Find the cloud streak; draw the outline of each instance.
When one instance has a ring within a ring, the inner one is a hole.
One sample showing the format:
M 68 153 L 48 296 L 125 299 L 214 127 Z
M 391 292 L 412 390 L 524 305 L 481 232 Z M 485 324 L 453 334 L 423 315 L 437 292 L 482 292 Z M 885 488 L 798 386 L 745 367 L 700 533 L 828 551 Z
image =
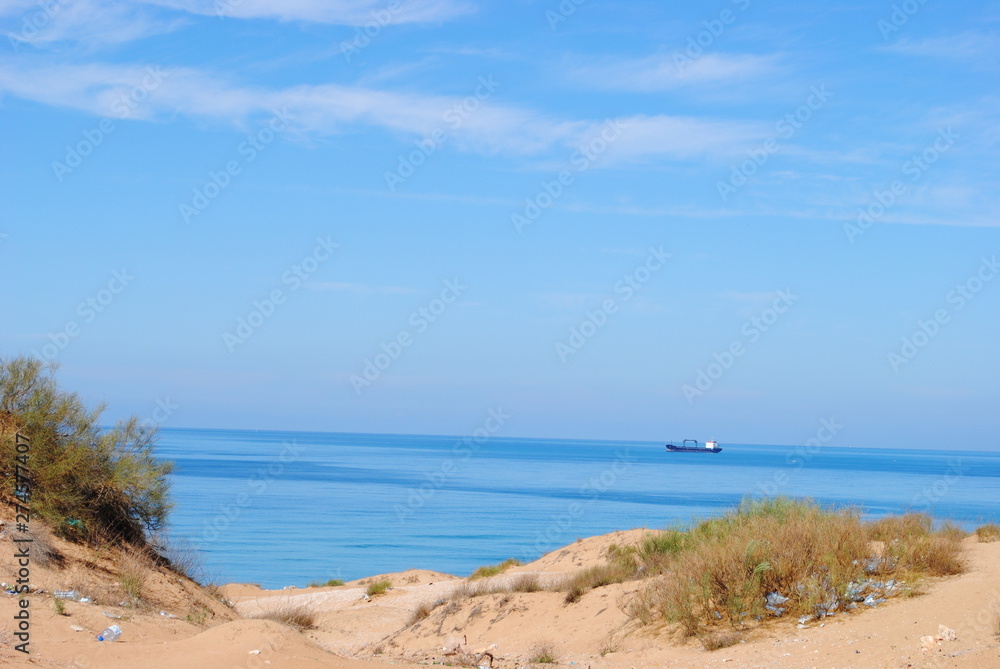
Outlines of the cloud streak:
M 352 132 L 374 127 L 409 138 L 421 138 L 441 128 L 450 133 L 459 149 L 485 154 L 538 155 L 555 150 L 564 153 L 585 145 L 602 131 L 605 119 L 556 119 L 528 109 L 487 103 L 466 116 L 458 127 L 449 127 L 447 112 L 464 102 L 462 97 L 390 91 L 331 83 L 273 88 L 237 84 L 218 76 L 190 68 L 156 68 L 163 80 L 128 117 L 139 120 L 167 120 L 177 115 L 247 129 L 278 110 L 291 119 L 291 132 L 309 137 Z M 99 116 L 111 116 L 116 101 L 129 94 L 148 76 L 148 66 L 99 64 L 71 65 L 62 63 L 31 66 L 0 60 L 0 93 L 56 107 L 75 109 Z M 740 122 L 660 115 L 650 116 L 639 115 L 621 119 L 627 129 L 608 154 L 610 161 L 659 156 L 682 159 L 728 155 L 762 136 L 766 129 Z

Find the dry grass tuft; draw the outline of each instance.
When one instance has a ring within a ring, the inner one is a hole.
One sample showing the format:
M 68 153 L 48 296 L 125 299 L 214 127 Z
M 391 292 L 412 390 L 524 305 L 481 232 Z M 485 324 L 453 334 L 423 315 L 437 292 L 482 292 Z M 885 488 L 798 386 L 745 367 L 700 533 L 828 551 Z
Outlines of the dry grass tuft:
M 967 534 L 951 524 L 935 531 L 929 515 L 909 514 L 863 523 L 858 512 L 851 509 L 824 509 L 812 502 L 778 498 L 746 501 L 735 510 L 719 518 L 707 520 L 685 532 L 673 531 L 646 540 L 640 547 L 629 550 L 618 549 L 609 557 L 608 570 L 627 556 L 643 573 L 662 574 L 622 607 L 637 622 L 648 624 L 660 619 L 679 624 L 685 635 L 698 637 L 705 646 L 723 647 L 739 635 L 720 636 L 712 631 L 724 623 L 737 631 L 754 622 L 783 614 L 791 616 L 821 614 L 836 602 L 841 607 L 851 602 L 847 593 L 875 578 L 913 581 L 920 577 L 957 574 L 963 571 L 962 540 Z M 768 607 L 768 593 L 779 593 L 788 600 Z M 576 597 L 581 588 L 571 589 L 566 598 Z M 873 555 L 873 541 L 882 548 Z
M 624 560 L 616 559 L 600 565 L 596 565 L 581 571 L 568 578 L 564 586 L 566 593 L 565 602 L 570 603 L 578 601 L 587 592 L 592 589 L 629 580 L 636 575 L 636 568 L 634 564 Z
M 473 571 L 467 579 L 474 580 L 495 576 L 500 574 L 512 567 L 524 565 L 521 561 L 514 558 L 510 558 L 498 564 L 494 565 L 488 565 L 480 567 Z
M 151 568 L 151 563 L 149 557 L 139 549 L 130 548 L 121 551 L 115 561 L 119 583 L 129 602 L 133 607 L 143 602 L 145 585 Z
M 270 609 L 244 616 L 249 619 L 262 619 L 271 620 L 299 630 L 313 629 L 316 625 L 316 614 L 312 607 L 301 603 L 294 603 L 289 601 L 276 608 Z
M 440 599 L 433 602 L 422 602 L 413 612 L 410 618 L 406 624 L 406 627 L 410 627 L 420 622 L 428 617 L 434 609 L 445 603 L 445 599 Z
M 464 582 L 453 591 L 450 597 L 453 600 L 458 600 L 495 594 L 507 594 L 515 592 L 529 593 L 539 591 L 544 589 L 541 585 L 537 574 L 527 573 L 515 575 L 511 578 L 468 581 Z
M 532 652 L 532 656 L 529 662 L 536 664 L 553 664 L 557 663 L 556 655 L 553 644 L 546 642 L 538 644 Z
M 510 581 L 507 592 L 511 592 L 530 593 L 539 591 L 543 589 L 541 585 L 537 574 L 529 573 L 515 575 Z
M 709 633 L 699 636 L 699 640 L 707 651 L 712 651 L 732 646 L 741 642 L 741 634 L 735 631 L 728 630 Z
M 1000 541 L 1000 525 L 992 523 L 978 527 L 976 531 L 976 535 L 979 542 L 986 543 L 996 541 Z

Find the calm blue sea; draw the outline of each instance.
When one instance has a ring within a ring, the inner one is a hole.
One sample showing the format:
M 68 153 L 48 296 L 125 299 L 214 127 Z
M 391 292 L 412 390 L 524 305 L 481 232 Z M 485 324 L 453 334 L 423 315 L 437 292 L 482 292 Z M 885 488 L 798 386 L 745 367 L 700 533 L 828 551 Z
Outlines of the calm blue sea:
M 960 452 L 725 444 L 722 454 L 667 454 L 662 443 L 488 438 L 479 443 L 467 437 L 178 429 L 162 429 L 158 455 L 174 461 L 172 535 L 189 539 L 203 554 L 207 577 L 217 582 L 258 582 L 267 587 L 302 586 L 312 580 L 347 579 L 417 567 L 464 575 L 476 567 L 512 556 L 528 560 L 582 537 L 638 527 L 656 528 L 724 513 L 746 496 L 775 494 L 810 497 L 824 503 L 861 506 L 870 517 L 916 509 L 970 528 L 1000 519 L 1000 453 L 977 451 Z

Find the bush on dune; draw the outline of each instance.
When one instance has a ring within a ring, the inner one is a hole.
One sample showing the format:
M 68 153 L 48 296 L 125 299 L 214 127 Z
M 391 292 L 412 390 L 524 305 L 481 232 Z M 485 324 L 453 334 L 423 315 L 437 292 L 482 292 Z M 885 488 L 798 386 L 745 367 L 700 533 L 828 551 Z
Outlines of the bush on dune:
M 5 490 L 13 490 L 16 465 L 16 434 L 21 434 L 30 441 L 27 468 L 30 472 L 32 492 L 31 506 L 34 513 L 44 519 L 63 537 L 95 543 L 108 542 L 146 546 L 148 534 L 163 528 L 170 507 L 168 477 L 172 464 L 159 460 L 152 454 L 158 431 L 141 423 L 134 417 L 119 423 L 111 430 L 102 430 L 99 423 L 104 407 L 87 408 L 77 394 L 60 390 L 54 378 L 55 367 L 30 358 L 0 359 L 0 474 Z
M 943 576 L 962 572 L 961 540 L 966 534 L 950 524 L 936 531 L 929 516 L 914 513 L 868 523 L 863 522 L 858 511 L 851 509 L 824 509 L 810 501 L 779 498 L 744 502 L 734 512 L 700 523 L 678 538 L 669 535 L 670 559 L 659 563 L 663 574 L 638 592 L 627 608 L 629 614 L 644 625 L 660 619 L 679 624 L 687 634 L 698 637 L 707 647 L 721 647 L 711 630 L 720 623 L 739 630 L 747 623 L 782 615 L 822 615 L 855 607 L 870 592 L 874 599 L 903 591 L 897 581 L 922 576 Z

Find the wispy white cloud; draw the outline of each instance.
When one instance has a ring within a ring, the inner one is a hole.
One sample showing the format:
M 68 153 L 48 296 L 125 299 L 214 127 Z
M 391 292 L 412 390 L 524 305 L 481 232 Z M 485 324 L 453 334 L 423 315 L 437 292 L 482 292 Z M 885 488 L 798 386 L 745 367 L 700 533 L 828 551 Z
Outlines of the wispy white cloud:
M 242 85 L 202 71 L 186 68 L 158 70 L 162 79 L 128 118 L 154 120 L 183 116 L 246 128 L 280 110 L 291 119 L 291 133 L 330 135 L 372 126 L 413 138 L 425 136 L 442 129 L 459 149 L 483 153 L 538 154 L 555 149 L 565 152 L 588 145 L 604 131 L 607 121 L 600 119 L 556 119 L 531 110 L 484 101 L 458 123 L 447 114 L 467 98 L 452 96 L 399 92 L 336 84 L 296 85 L 280 88 Z M 149 77 L 147 68 L 136 65 L 86 64 L 29 65 L 0 60 L 0 93 L 52 105 L 110 117 L 116 101 L 127 95 Z M 606 152 L 609 161 L 642 159 L 651 156 L 666 156 L 677 159 L 731 154 L 764 135 L 767 129 L 739 122 L 658 115 L 620 119 L 625 129 Z
M 184 17 L 163 15 L 159 11 L 139 3 L 110 0 L 86 0 L 39 2 L 28 0 L 0 1 L 0 14 L 10 43 L 15 51 L 30 48 L 47 48 L 70 41 L 86 52 L 172 31 L 185 23 Z
M 905 37 L 894 43 L 881 48 L 885 51 L 907 55 L 966 61 L 979 64 L 984 67 L 995 68 L 997 59 L 1000 54 L 1000 35 L 975 31 L 967 31 L 962 33 L 919 40 L 912 40 Z
M 646 92 L 663 91 L 692 86 L 739 81 L 771 75 L 778 70 L 778 56 L 709 54 L 681 65 L 675 63 L 672 54 L 663 54 L 639 58 L 607 58 L 597 61 L 585 61 L 570 67 L 570 78 L 579 85 L 601 90 L 624 90 Z
M 195 14 L 246 19 L 273 19 L 283 21 L 302 21 L 340 25 L 361 26 L 374 21 L 379 26 L 390 24 L 438 22 L 451 19 L 474 10 L 473 2 L 464 0 L 403 0 L 393 3 L 382 0 L 143 0 L 147 2 Z

